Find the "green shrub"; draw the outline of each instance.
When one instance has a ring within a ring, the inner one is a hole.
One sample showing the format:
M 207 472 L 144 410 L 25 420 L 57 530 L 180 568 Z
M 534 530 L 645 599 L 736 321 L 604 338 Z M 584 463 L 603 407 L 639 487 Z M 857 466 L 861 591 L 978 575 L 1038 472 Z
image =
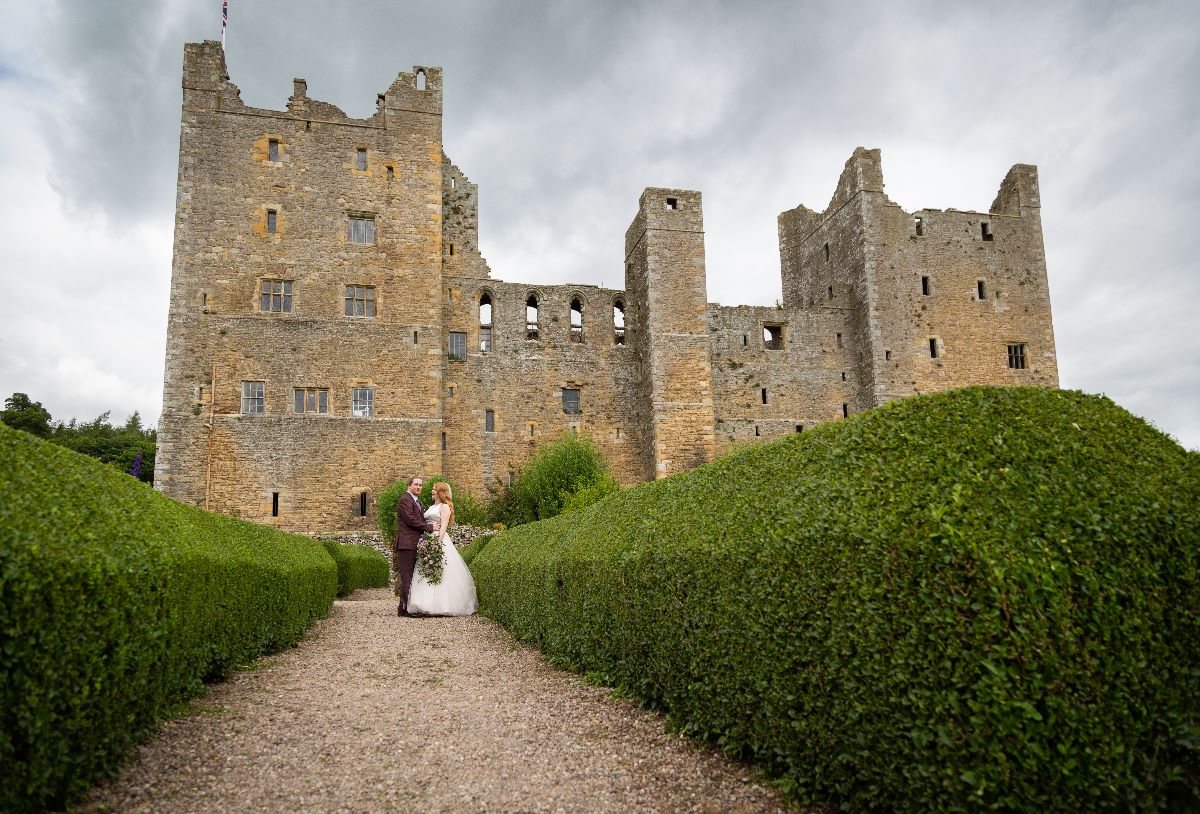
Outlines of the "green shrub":
M 179 504 L 105 464 L 5 427 L 0 431 L 0 811 L 29 811 L 62 806 L 98 777 L 114 772 L 125 750 L 186 698 L 200 691 L 203 679 L 219 676 L 259 655 L 296 642 L 313 621 L 327 614 L 337 587 L 336 566 L 318 542 Z
M 495 535 L 490 533 L 480 535 L 473 540 L 467 545 L 462 548 L 459 553 L 463 558 L 465 563 L 469 565 Z
M 763 767 L 802 800 L 831 800 L 850 810 L 1079 812 L 1200 809 L 1200 458 L 1104 398 L 1048 389 L 978 387 L 901 401 L 621 493 L 570 515 L 501 533 L 472 562 L 483 610 L 558 663 L 587 671 L 664 709 L 680 731 L 709 740 Z
M 568 514 L 586 507 L 620 491 L 620 486 L 616 478 L 607 473 L 602 473 L 595 481 L 565 496 L 560 514 Z
M 585 493 L 579 504 L 594 494 L 590 489 L 598 484 L 615 484 L 602 455 L 587 437 L 568 431 L 556 440 L 539 447 L 533 456 L 507 486 L 498 494 L 491 507 L 491 520 L 511 527 L 555 516 L 562 512 L 564 504 L 572 494 Z
M 335 540 L 329 539 L 321 541 L 337 567 L 337 597 L 343 597 L 360 588 L 389 587 L 389 566 L 387 558 L 381 553 L 370 546 L 358 544 L 343 544 Z
M 455 522 L 469 525 L 482 526 L 487 524 L 487 509 L 482 503 L 467 491 L 459 489 L 452 480 L 440 474 L 423 477 L 423 483 L 419 498 L 423 506 L 427 508 L 432 504 L 432 486 L 442 480 L 450 485 L 455 507 Z M 398 500 L 407 490 L 407 478 L 390 486 L 381 492 L 377 500 L 378 524 L 384 540 L 394 541 L 396 533 L 396 508 Z

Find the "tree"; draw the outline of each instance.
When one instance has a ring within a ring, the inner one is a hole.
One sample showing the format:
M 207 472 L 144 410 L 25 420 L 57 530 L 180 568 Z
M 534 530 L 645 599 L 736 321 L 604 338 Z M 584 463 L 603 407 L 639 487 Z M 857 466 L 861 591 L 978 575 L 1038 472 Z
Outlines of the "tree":
M 27 394 L 17 392 L 5 400 L 5 409 L 0 412 L 0 421 L 11 427 L 22 430 L 43 438 L 48 438 L 51 433 L 51 415 L 40 402 L 33 402 Z

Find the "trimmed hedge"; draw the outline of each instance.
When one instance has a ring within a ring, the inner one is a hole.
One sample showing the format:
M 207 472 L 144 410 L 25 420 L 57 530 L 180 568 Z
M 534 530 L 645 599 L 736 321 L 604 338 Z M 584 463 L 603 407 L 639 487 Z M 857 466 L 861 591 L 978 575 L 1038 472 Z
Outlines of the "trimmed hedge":
M 673 725 L 764 767 L 799 799 L 835 801 L 850 810 L 975 811 L 1197 810 L 1200 799 L 1200 458 L 1104 398 L 1049 389 L 978 387 L 904 400 L 630 490 L 569 515 L 502 532 L 471 563 L 484 612 L 541 649 L 552 661 L 591 673 L 666 710 Z
M 320 541 L 337 566 L 337 597 L 343 597 L 360 588 L 370 588 L 389 587 L 389 564 L 387 559 L 382 553 L 367 545 L 357 544 L 345 544 L 330 539 Z
M 0 426 L 0 811 L 30 811 L 62 806 L 99 777 L 115 772 L 123 752 L 186 699 L 201 690 L 202 682 L 300 639 L 312 622 L 328 613 L 338 584 L 336 567 L 319 542 L 179 504 L 107 465 L 9 428 Z
M 465 563 L 469 565 L 480 552 L 485 548 L 489 541 L 495 537 L 495 533 L 485 533 L 477 537 L 461 549 L 459 553 L 463 558 Z

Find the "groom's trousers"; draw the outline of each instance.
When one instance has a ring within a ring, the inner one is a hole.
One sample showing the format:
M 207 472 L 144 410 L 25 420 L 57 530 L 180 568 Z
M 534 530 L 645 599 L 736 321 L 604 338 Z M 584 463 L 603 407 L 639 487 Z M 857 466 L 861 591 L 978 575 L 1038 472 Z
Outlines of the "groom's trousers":
M 401 606 L 407 611 L 412 580 L 415 568 L 416 554 L 416 549 L 400 549 L 394 551 L 394 565 L 396 572 L 396 592 Z

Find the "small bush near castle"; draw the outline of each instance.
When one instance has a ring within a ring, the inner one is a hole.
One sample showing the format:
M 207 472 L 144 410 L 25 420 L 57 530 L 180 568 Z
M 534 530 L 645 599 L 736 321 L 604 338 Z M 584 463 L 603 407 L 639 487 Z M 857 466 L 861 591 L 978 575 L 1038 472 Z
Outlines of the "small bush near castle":
M 337 566 L 337 597 L 343 597 L 360 588 L 372 588 L 387 587 L 389 583 L 389 563 L 384 555 L 370 546 L 358 544 L 344 544 L 332 539 L 325 539 L 321 542 Z
M 602 455 L 588 437 L 569 432 L 555 441 L 542 445 L 507 486 L 503 487 L 490 506 L 490 521 L 512 527 L 556 516 L 564 511 L 564 505 L 573 512 L 619 489 Z
M 1200 458 L 1106 399 L 1058 390 L 970 388 L 896 402 L 669 478 L 630 489 L 570 515 L 501 532 L 472 556 L 483 610 L 558 663 L 591 673 L 665 710 L 675 727 L 764 767 L 801 800 L 833 801 L 849 810 L 923 812 L 1200 810 Z
M 485 526 L 487 521 L 487 509 L 480 501 L 468 492 L 457 487 L 452 480 L 440 474 L 422 476 L 423 484 L 419 497 L 422 504 L 427 509 L 433 503 L 432 486 L 439 481 L 450 484 L 454 504 L 454 523 L 480 527 Z M 377 501 L 377 520 L 384 541 L 394 541 L 396 533 L 396 508 L 398 500 L 407 490 L 407 478 L 393 484 L 381 492 Z M 453 538 L 454 532 L 452 528 L 449 532 Z
M 115 771 L 125 750 L 211 678 L 299 639 L 312 622 L 328 613 L 337 587 L 337 568 L 318 542 L 176 503 L 110 466 L 0 425 L 0 804 L 0 812 L 58 809 L 97 778 Z

